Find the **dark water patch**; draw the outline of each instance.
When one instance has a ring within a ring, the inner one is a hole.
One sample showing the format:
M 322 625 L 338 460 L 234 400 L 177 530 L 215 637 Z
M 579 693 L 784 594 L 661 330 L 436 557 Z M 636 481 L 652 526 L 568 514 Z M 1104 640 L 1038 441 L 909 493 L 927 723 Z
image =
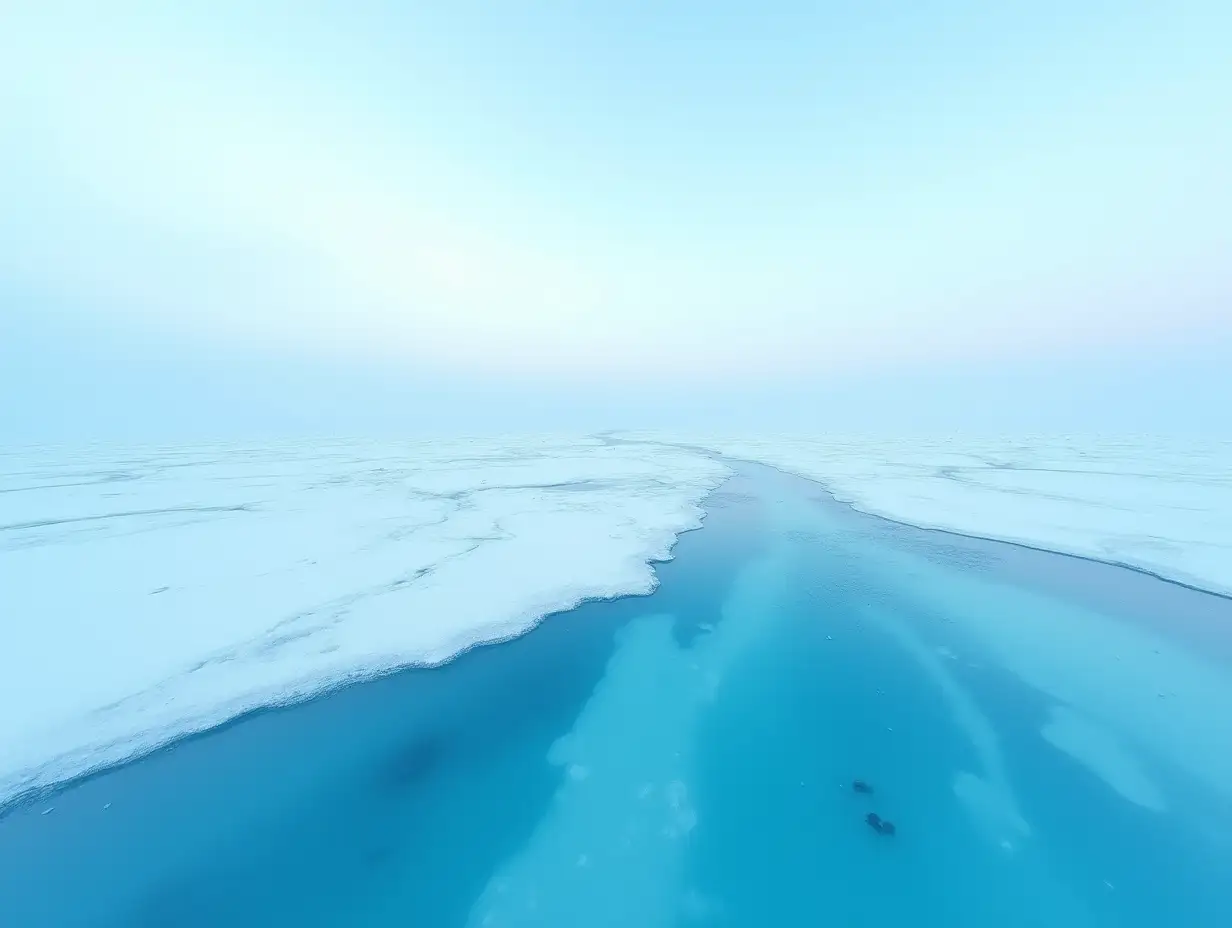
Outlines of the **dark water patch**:
M 398 791 L 414 788 L 423 782 L 447 760 L 449 745 L 448 735 L 431 731 L 423 733 L 415 733 L 405 743 L 395 746 L 386 762 L 380 766 L 378 784 L 387 789 Z

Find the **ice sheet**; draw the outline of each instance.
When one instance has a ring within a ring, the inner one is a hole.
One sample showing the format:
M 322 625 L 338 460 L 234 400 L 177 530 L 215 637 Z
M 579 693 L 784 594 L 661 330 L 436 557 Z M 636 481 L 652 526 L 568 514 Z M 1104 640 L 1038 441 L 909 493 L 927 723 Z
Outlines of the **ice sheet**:
M 1051 718 L 1041 731 L 1042 736 L 1059 750 L 1068 754 L 1126 799 L 1144 808 L 1161 812 L 1166 810 L 1166 803 L 1159 790 L 1138 761 L 1122 744 L 1114 734 L 1066 707 L 1054 706 L 1051 710 Z
M 405 665 L 438 663 L 475 644 L 523 633 L 544 615 L 589 598 L 650 591 L 655 583 L 650 561 L 667 557 L 678 533 L 700 525 L 702 498 L 726 476 L 726 469 L 703 456 L 660 446 L 608 446 L 599 441 L 528 440 L 380 445 L 354 443 L 173 449 L 37 449 L 0 455 L 0 801 L 147 750 L 181 734 L 204 729 L 254 707 L 292 700 L 339 682 Z
M 958 571 L 928 564 L 909 551 L 882 558 L 873 568 L 887 573 L 878 583 L 889 586 L 896 582 L 909 586 L 913 602 L 923 613 L 942 617 L 955 628 L 956 640 L 972 642 L 992 666 L 1008 671 L 1041 696 L 1050 713 L 1041 723 L 1040 737 L 1081 765 L 1128 801 L 1157 812 L 1172 807 L 1173 801 L 1156 782 L 1156 771 L 1180 771 L 1224 799 L 1232 798 L 1232 740 L 1228 736 L 1228 710 L 1232 705 L 1232 681 L 1227 664 L 1168 633 L 1166 626 L 1149 627 L 1023 586 L 1011 585 L 979 571 Z
M 816 480 L 858 509 L 915 525 L 1024 544 L 1137 568 L 1204 589 L 1232 596 L 1232 442 L 1061 437 L 1002 439 L 897 440 L 841 437 L 742 439 L 695 437 L 689 441 L 735 457 L 758 461 Z

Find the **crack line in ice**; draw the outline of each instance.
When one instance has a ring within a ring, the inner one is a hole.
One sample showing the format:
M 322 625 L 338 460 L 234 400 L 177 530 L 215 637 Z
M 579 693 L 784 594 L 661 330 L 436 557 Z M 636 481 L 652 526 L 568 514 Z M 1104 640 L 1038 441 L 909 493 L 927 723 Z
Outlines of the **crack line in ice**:
M 144 516 L 153 516 L 169 514 L 252 512 L 256 504 L 245 503 L 236 505 L 222 506 L 190 506 L 118 512 L 59 519 L 55 519 L 6 524 L 0 525 L 0 531 L 14 531 L 94 521 L 99 521 Z

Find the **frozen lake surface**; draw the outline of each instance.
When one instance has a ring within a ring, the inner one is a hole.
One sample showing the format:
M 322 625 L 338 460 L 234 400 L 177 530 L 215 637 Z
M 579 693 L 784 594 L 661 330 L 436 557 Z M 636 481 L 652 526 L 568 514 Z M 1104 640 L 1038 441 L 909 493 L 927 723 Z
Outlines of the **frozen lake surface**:
M 339 683 L 411 664 L 437 664 L 472 646 L 524 633 L 546 613 L 568 608 L 585 599 L 651 591 L 655 580 L 649 561 L 667 557 L 678 533 L 701 524 L 700 500 L 729 473 L 723 466 L 700 455 L 662 446 L 615 446 L 593 439 L 532 438 L 488 441 L 299 443 L 134 449 L 41 449 L 0 455 L 0 800 L 139 754 L 182 734 L 206 729 L 253 708 L 295 700 Z
M 410 669 L 329 692 L 296 706 L 262 710 L 13 807 L 0 820 L 0 924 L 63 926 L 269 925 L 598 926 L 1090 926 L 1227 925 L 1232 906 L 1232 601 L 1109 565 L 891 523 L 836 503 L 815 484 L 756 465 L 736 465 L 738 474 L 708 499 L 706 529 L 682 536 L 653 596 L 589 603 L 551 616 L 532 632 L 430 669 Z M 895 836 L 878 834 L 864 822 L 871 811 L 896 824 Z
M 917 526 L 932 527 L 1125 565 L 1206 590 L 1232 594 L 1232 441 L 1167 438 L 1155 436 L 1079 436 L 910 438 L 821 436 L 728 439 L 696 436 L 691 442 L 738 458 L 758 461 L 819 482 L 858 509 Z M 680 435 L 660 437 L 678 443 Z

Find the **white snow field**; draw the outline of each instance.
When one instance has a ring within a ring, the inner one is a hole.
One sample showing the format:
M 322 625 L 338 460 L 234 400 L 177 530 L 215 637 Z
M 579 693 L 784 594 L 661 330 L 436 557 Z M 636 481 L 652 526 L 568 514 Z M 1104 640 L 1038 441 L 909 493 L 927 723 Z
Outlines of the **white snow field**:
M 917 526 L 1018 543 L 1140 569 L 1205 590 L 1232 596 L 1232 441 L 1201 443 L 1177 439 L 1068 437 L 930 440 L 823 437 L 809 438 L 726 439 L 703 437 L 690 441 L 735 458 L 758 461 L 816 481 L 858 509 Z
M 590 598 L 649 592 L 655 583 L 650 561 L 666 559 L 678 534 L 700 525 L 702 498 L 727 477 L 726 468 L 701 455 L 666 447 L 607 445 L 595 439 L 383 444 L 350 443 L 69 451 L 46 449 L 0 454 L 0 801 L 143 752 L 182 734 L 206 729 L 251 708 L 298 699 L 341 681 L 408 665 L 440 663 L 470 646 L 522 634 L 543 616 Z

